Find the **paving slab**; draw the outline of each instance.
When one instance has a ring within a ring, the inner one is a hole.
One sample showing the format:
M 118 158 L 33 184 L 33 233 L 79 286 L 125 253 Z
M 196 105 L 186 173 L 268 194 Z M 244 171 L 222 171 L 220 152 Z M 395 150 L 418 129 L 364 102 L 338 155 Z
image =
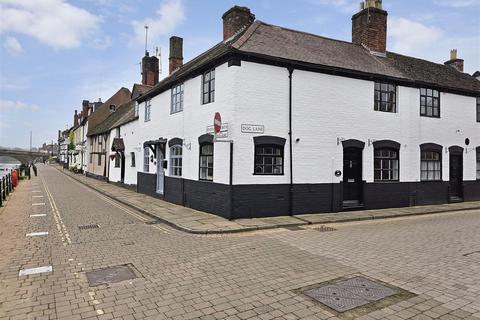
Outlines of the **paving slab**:
M 459 203 L 401 208 L 374 210 L 368 210 L 334 213 L 324 213 L 274 217 L 230 220 L 211 214 L 174 204 L 110 183 L 71 172 L 55 165 L 56 169 L 83 184 L 117 201 L 163 222 L 177 229 L 194 234 L 215 234 L 252 231 L 293 226 L 299 226 L 311 224 L 324 224 L 390 218 L 448 212 L 480 209 L 480 201 Z

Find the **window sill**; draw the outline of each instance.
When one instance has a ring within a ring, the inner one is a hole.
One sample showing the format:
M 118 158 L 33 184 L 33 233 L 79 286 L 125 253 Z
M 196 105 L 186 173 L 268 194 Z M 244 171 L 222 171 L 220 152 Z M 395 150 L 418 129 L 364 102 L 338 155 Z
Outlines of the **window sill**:
M 375 112 L 390 113 L 395 114 L 399 113 L 396 111 L 390 111 L 376 110 L 374 109 Z
M 280 174 L 264 174 L 254 173 L 251 175 L 258 176 L 282 176 L 286 175 L 284 173 Z
M 374 183 L 383 183 L 387 184 L 394 183 L 398 183 L 401 181 L 397 180 L 374 180 Z
M 204 182 L 213 182 L 213 178 L 212 180 L 206 179 L 200 179 L 197 181 Z
M 439 116 L 432 116 L 424 115 L 420 114 L 420 117 L 431 118 L 437 119 L 441 119 L 441 117 Z
M 172 112 L 171 110 L 170 115 L 172 115 L 177 114 L 183 112 L 183 109 L 181 110 L 176 111 Z

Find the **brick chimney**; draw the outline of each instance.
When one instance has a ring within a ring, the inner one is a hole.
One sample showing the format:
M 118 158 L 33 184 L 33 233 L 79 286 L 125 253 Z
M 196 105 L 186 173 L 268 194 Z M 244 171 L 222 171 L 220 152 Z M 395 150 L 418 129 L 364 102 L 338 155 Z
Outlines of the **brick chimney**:
M 249 26 L 255 21 L 255 15 L 251 13 L 250 9 L 246 7 L 234 6 L 222 15 L 223 23 L 223 37 L 224 41 L 230 38 L 240 31 Z
M 76 111 L 75 109 L 74 118 L 73 126 L 77 126 L 78 124 L 79 117 L 77 113 L 77 109 Z
M 150 57 L 148 51 L 146 51 L 144 56 L 142 60 L 142 84 L 146 85 L 153 86 L 157 84 L 159 80 L 159 61 L 157 57 Z
M 387 26 L 387 17 L 388 13 L 382 8 L 382 0 L 366 0 L 360 4 L 360 12 L 352 16 L 352 42 L 356 44 L 365 45 L 371 52 L 386 53 Z
M 170 39 L 170 45 L 169 66 L 169 74 L 171 74 L 183 65 L 183 39 L 179 37 L 173 35 Z
M 83 100 L 82 103 L 82 111 L 83 117 L 88 117 L 88 113 L 90 105 L 90 104 L 88 100 Z
M 452 49 L 450 53 L 450 60 L 445 62 L 444 64 L 453 68 L 460 72 L 464 73 L 464 60 L 462 59 L 458 59 L 457 54 L 458 56 L 458 52 L 457 49 Z

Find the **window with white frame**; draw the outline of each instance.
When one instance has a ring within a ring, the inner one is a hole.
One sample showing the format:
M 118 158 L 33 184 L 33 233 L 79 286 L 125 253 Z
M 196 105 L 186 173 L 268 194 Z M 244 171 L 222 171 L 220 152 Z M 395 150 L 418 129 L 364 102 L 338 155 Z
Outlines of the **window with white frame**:
M 134 116 L 137 117 L 139 116 L 139 106 L 138 101 L 135 101 L 134 106 Z
M 441 156 L 441 152 L 436 151 L 432 150 L 421 150 L 421 181 L 440 181 L 442 178 L 442 169 Z
M 374 150 L 374 181 L 399 181 L 399 151 L 391 148 L 379 148 Z
M 181 177 L 182 175 L 182 146 L 178 145 L 173 145 L 170 149 L 170 175 L 176 177 Z
M 183 83 L 176 86 L 171 89 L 171 114 L 179 112 L 183 110 L 184 92 L 184 85 Z
M 145 103 L 145 110 L 144 121 L 147 122 L 151 120 L 151 100 L 146 100 Z
M 150 151 L 148 146 L 147 146 L 145 147 L 144 148 L 144 162 L 143 171 L 147 173 L 149 172 L 149 153 Z

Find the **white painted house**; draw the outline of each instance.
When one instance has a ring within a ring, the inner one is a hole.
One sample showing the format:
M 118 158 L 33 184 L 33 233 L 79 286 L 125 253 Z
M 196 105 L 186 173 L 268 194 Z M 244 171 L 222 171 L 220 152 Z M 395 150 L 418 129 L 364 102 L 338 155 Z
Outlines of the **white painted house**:
M 183 66 L 182 38 L 172 37 L 170 47 L 170 75 L 138 99 L 138 119 L 120 126 L 117 138 L 121 138 L 126 156 L 135 157 L 135 165 L 125 166 L 124 183 L 136 186 L 137 190 L 179 204 L 231 218 L 267 216 L 406 206 L 476 200 L 480 198 L 480 82 L 463 71 L 463 62 L 453 51 L 451 60 L 442 65 L 386 51 L 387 14 L 379 0 L 366 2 L 364 8 L 352 18 L 352 43 L 332 39 L 275 26 L 256 20 L 247 7 L 234 7 L 223 15 L 225 40 Z M 214 137 L 213 123 L 216 112 L 221 116 L 221 131 Z M 111 170 L 110 181 L 119 181 L 118 174 Z

